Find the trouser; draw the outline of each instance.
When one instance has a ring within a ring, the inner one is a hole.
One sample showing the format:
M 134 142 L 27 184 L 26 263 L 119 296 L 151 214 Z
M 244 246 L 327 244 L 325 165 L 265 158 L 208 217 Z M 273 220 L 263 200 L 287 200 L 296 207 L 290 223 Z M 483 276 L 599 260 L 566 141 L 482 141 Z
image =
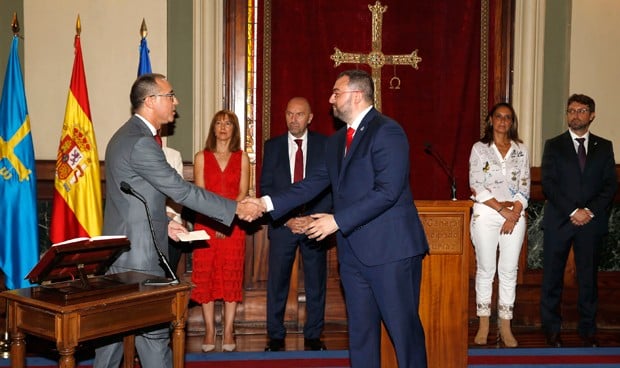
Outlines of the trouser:
M 303 235 L 292 234 L 290 230 L 280 228 L 270 231 L 270 242 L 267 290 L 267 327 L 269 339 L 284 339 L 286 335 L 286 329 L 284 323 L 284 317 L 289 289 L 292 268 L 298 247 L 300 250 L 304 273 L 304 285 L 306 297 L 306 322 L 304 326 L 304 337 L 308 339 L 315 339 L 320 338 L 324 325 L 325 304 L 326 298 L 327 260 L 325 245 L 321 243 L 307 241 Z
M 383 321 L 394 345 L 399 368 L 427 368 L 427 360 L 424 330 L 418 313 L 419 307 L 423 255 L 413 257 L 375 266 L 365 266 L 348 250 L 349 254 L 340 258 L 340 273 L 345 295 L 345 300 L 348 316 L 349 346 L 351 368 L 381 367 L 381 321 Z
M 598 304 L 598 289 L 597 280 L 600 248 L 604 236 L 590 223 L 581 227 L 569 238 L 555 229 L 545 229 L 544 234 L 543 259 L 543 278 L 541 288 L 541 320 L 543 329 L 548 333 L 555 333 L 560 332 L 562 320 L 560 310 L 563 288 L 563 280 L 566 263 L 571 246 L 573 247 L 578 291 L 577 307 L 579 312 L 578 333 L 582 336 L 591 336 L 595 334 L 597 329 L 596 322 L 596 316 Z
M 519 257 L 526 229 L 526 219 L 523 213 L 515 226 L 512 234 L 499 234 L 502 226 L 506 220 L 495 210 L 483 204 L 475 203 L 471 223 L 471 237 L 475 250 L 477 267 L 475 281 L 477 316 L 490 316 L 490 307 L 492 299 L 493 281 L 497 270 L 499 285 L 499 294 L 498 303 L 499 317 L 503 319 L 512 319 L 513 315 L 512 311 L 514 304 Z M 497 259 L 497 252 L 499 246 L 499 259 Z
M 159 325 L 159 329 L 153 330 L 135 335 L 135 345 L 140 361 L 142 367 L 149 368 L 168 368 L 172 367 L 172 352 L 170 348 L 170 330 L 167 326 L 163 328 Z M 93 364 L 93 368 L 118 368 L 123 356 L 124 348 L 122 340 L 120 340 L 95 349 L 95 358 Z

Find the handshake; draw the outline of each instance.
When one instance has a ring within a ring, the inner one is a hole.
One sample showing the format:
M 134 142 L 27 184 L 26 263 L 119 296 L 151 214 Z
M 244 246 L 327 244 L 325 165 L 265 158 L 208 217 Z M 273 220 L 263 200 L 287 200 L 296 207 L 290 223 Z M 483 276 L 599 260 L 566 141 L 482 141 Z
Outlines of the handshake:
M 236 214 L 241 220 L 248 221 L 253 221 L 262 216 L 266 210 L 266 206 L 263 200 L 259 198 L 247 197 L 237 203 Z
M 322 240 L 329 235 L 339 230 L 339 226 L 336 222 L 333 214 L 325 213 L 316 213 L 309 216 L 311 218 L 304 220 L 303 224 L 298 224 L 290 230 L 296 233 L 305 233 L 311 239 Z M 245 221 L 253 221 L 262 216 L 267 210 L 267 206 L 265 202 L 262 198 L 257 198 L 247 197 L 237 203 L 236 215 L 241 219 Z

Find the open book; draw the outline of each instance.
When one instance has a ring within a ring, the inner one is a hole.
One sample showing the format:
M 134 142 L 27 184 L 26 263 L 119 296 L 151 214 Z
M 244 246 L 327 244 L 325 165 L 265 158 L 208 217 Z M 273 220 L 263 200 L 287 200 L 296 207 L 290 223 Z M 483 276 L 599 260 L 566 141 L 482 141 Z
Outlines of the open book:
M 82 278 L 86 275 L 99 275 L 104 274 L 112 263 L 124 252 L 130 250 L 130 243 L 127 237 L 123 235 L 110 236 L 80 237 L 53 244 L 43 255 L 35 266 L 25 278 L 29 279 L 31 283 L 40 283 L 44 281 L 55 281 Z
M 89 242 L 95 241 L 113 239 L 123 240 L 127 239 L 126 236 L 122 235 L 100 235 L 102 236 L 88 237 L 79 237 L 66 240 L 58 243 L 52 244 L 52 246 L 57 246 L 66 244 L 70 244 L 91 241 Z

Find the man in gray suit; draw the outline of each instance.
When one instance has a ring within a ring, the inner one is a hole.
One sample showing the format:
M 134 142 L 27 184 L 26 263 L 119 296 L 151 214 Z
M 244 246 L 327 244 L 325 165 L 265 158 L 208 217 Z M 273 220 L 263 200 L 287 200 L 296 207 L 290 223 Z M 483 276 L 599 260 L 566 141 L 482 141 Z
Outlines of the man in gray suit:
M 135 271 L 165 277 L 165 272 L 159 265 L 159 259 L 154 246 L 144 204 L 134 196 L 122 193 L 121 182 L 125 182 L 146 199 L 155 231 L 158 247 L 167 247 L 161 251 L 167 255 L 168 236 L 178 241 L 178 234 L 187 231 L 181 224 L 167 219 L 165 209 L 166 198 L 204 214 L 227 226 L 231 224 L 235 215 L 244 220 L 252 220 L 262 215 L 255 206 L 236 202 L 216 195 L 187 182 L 167 163 L 165 156 L 155 137 L 161 126 L 174 120 L 176 106 L 178 102 L 171 85 L 162 74 L 144 74 L 134 82 L 130 94 L 133 116 L 113 135 L 108 144 L 105 157 L 106 181 L 106 198 L 103 235 L 126 235 L 131 243 L 131 249 L 120 256 L 110 268 L 109 273 Z M 169 344 L 169 328 L 161 325 L 154 329 L 146 330 L 136 335 L 135 345 L 143 367 L 155 368 L 172 367 L 172 356 Z M 110 344 L 97 348 L 94 363 L 95 368 L 119 366 L 124 351 L 120 337 Z

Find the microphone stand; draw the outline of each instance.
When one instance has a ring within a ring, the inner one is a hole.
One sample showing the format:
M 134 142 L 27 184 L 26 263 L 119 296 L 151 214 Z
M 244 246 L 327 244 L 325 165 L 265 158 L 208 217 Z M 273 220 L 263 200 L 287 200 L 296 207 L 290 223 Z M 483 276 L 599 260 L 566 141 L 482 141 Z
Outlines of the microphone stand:
M 129 184 L 122 182 L 121 185 L 121 190 L 124 192 L 132 195 L 141 201 L 144 205 L 154 246 L 158 255 L 160 262 L 163 266 L 164 270 L 168 272 L 172 277 L 171 281 L 164 278 L 152 279 L 143 280 L 143 284 L 149 286 L 158 286 L 175 285 L 181 283 L 173 271 L 167 259 L 158 246 L 149 209 L 146 201 L 143 196 L 136 192 Z
M 453 173 L 453 169 L 448 167 L 448 166 L 441 156 L 433 149 L 431 144 L 427 143 L 424 150 L 427 154 L 431 155 L 439 164 L 448 177 L 451 183 L 451 201 L 457 201 L 456 194 L 456 178 Z

